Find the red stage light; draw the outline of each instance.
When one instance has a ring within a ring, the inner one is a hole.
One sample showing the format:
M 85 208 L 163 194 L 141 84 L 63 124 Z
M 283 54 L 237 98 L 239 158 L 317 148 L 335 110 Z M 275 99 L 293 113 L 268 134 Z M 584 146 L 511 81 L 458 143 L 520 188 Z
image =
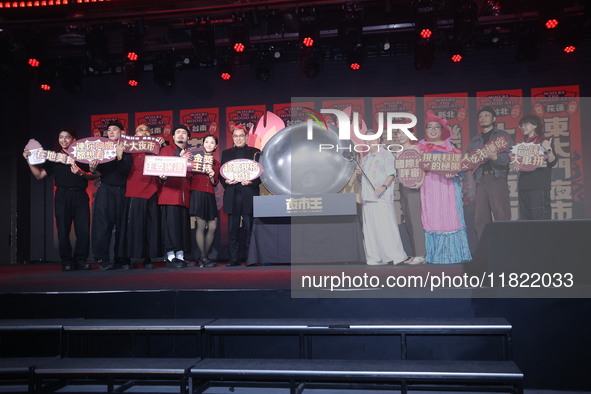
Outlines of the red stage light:
M 429 29 L 422 29 L 420 33 L 419 34 L 422 38 L 427 39 L 431 37 L 432 35 L 432 31 Z
M 455 54 L 451 56 L 451 59 L 452 61 L 458 63 L 456 62 L 461 62 L 463 58 L 462 55 L 458 54 Z
M 351 69 L 354 70 L 358 70 L 362 67 L 361 66 L 359 63 L 351 63 L 350 66 Z
M 128 84 L 133 87 L 135 87 L 139 85 L 139 82 L 136 80 L 131 79 L 133 80 L 128 80 Z
M 548 19 L 545 24 L 546 28 L 551 29 L 555 28 L 558 26 L 559 22 L 557 19 Z
M 303 45 L 307 47 L 312 47 L 314 44 L 314 40 L 310 37 L 305 37 L 302 41 Z
M 135 52 L 129 52 L 127 53 L 127 57 L 130 61 L 134 61 L 138 60 L 139 57 L 137 53 Z
M 42 84 L 41 83 L 40 88 L 43 90 L 47 91 L 51 90 L 51 86 L 47 84 Z
M 29 58 L 28 60 L 28 64 L 32 67 L 36 68 L 40 66 L 40 62 L 37 59 L 33 58 Z
M 225 72 L 221 74 L 221 78 L 224 80 L 229 80 L 231 78 L 231 74 L 226 72 Z
M 244 52 L 245 48 L 244 44 L 237 42 L 239 43 L 235 43 L 233 49 L 237 52 L 242 53 L 240 52 Z
M 565 47 L 564 47 L 563 51 L 566 53 L 571 53 L 575 52 L 576 48 L 575 46 L 570 45 Z

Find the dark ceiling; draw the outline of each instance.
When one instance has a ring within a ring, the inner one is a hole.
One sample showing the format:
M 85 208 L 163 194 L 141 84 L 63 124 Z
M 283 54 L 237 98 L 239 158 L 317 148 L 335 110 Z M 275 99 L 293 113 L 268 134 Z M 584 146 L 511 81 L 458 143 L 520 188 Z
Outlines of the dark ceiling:
M 41 7 L 7 8 L 6 4 L 11 2 L 0 0 L 0 54 L 0 58 L 10 56 L 18 61 L 33 50 L 41 49 L 44 58 L 55 62 L 72 59 L 84 59 L 88 57 L 88 33 L 99 30 L 108 43 L 109 69 L 102 71 L 111 72 L 125 62 L 124 52 L 131 32 L 143 38 L 143 58 L 146 65 L 152 63 L 160 56 L 174 57 L 180 67 L 205 67 L 213 65 L 214 61 L 195 60 L 195 46 L 191 39 L 193 28 L 207 20 L 213 28 L 217 60 L 228 52 L 231 25 L 238 20 L 247 26 L 250 44 L 242 58 L 235 62 L 252 63 L 252 58 L 270 50 L 281 50 L 282 56 L 278 61 L 296 61 L 300 57 L 301 47 L 298 38 L 302 18 L 311 18 L 316 21 L 319 31 L 319 48 L 326 59 L 344 57 L 342 36 L 338 32 L 349 24 L 362 28 L 365 56 L 380 56 L 410 53 L 414 51 L 416 38 L 413 25 L 421 15 L 435 15 L 439 27 L 433 39 L 439 50 L 446 49 L 454 38 L 454 21 L 459 11 L 469 6 L 476 14 L 478 26 L 473 35 L 461 44 L 468 50 L 491 45 L 515 45 L 523 31 L 537 28 L 541 17 L 550 8 L 558 9 L 562 18 L 569 18 L 575 22 L 562 25 L 577 26 L 582 37 L 589 34 L 589 0 L 556 1 L 510 0 L 449 0 L 391 0 L 346 2 L 325 0 L 313 1 L 196 1 L 114 0 L 100 2 L 69 0 L 69 4 Z M 385 41 L 391 43 L 390 50 L 383 50 Z M 500 40 L 491 42 L 496 34 Z M 557 39 L 545 35 L 543 39 Z

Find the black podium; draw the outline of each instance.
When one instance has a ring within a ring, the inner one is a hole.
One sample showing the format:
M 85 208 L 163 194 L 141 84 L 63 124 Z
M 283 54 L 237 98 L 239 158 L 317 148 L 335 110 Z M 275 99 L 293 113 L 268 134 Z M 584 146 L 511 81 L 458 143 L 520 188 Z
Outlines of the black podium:
M 284 195 L 258 196 L 254 198 L 254 221 L 249 250 L 247 265 L 259 263 L 265 265 L 276 263 L 329 263 L 366 261 L 362 241 L 362 230 L 358 216 L 354 194 L 340 193 L 338 194 L 288 196 Z

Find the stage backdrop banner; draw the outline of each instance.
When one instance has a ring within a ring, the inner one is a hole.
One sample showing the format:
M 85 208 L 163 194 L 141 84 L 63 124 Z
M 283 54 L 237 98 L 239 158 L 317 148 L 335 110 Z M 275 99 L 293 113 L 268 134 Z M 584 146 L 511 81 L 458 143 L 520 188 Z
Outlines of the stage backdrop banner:
M 404 97 L 384 97 L 372 98 L 371 107 L 372 105 L 372 112 L 373 128 L 377 130 L 378 126 L 378 121 L 377 117 L 380 112 L 384 113 L 391 112 L 404 112 L 411 113 L 416 115 L 416 96 L 406 96 Z M 394 200 L 394 204 L 397 217 L 398 223 L 404 222 L 405 220 L 401 207 L 399 190 L 400 186 L 398 180 L 395 184 Z M 414 130 L 418 138 L 423 135 L 423 131 L 421 127 L 415 126 Z M 386 127 L 384 118 L 384 128 L 383 132 L 386 133 L 387 128 Z M 385 118 L 385 114 L 381 116 Z
M 523 142 L 523 134 L 519 130 L 519 122 L 522 116 L 524 116 L 523 109 L 523 93 L 522 89 L 514 89 L 512 90 L 482 91 L 477 93 L 477 111 L 485 106 L 494 108 L 496 115 L 496 121 L 497 127 L 506 131 L 513 137 L 515 143 Z M 517 185 L 518 173 L 510 172 L 508 178 L 508 184 L 510 192 L 511 220 L 518 220 L 518 198 Z
M 226 136 L 226 144 L 227 148 L 233 147 L 233 141 L 231 137 L 231 134 L 235 126 L 240 125 L 245 127 L 248 134 L 253 129 L 258 121 L 266 112 L 266 105 L 248 105 L 244 106 L 226 107 L 226 122 L 228 134 Z
M 141 124 L 145 124 L 150 128 L 152 136 L 160 135 L 166 139 L 170 137 L 172 126 L 173 113 L 172 109 L 167 111 L 161 111 L 139 112 L 135 113 L 135 128 Z
M 552 210 L 552 219 L 571 219 L 584 217 L 584 204 L 583 163 L 581 133 L 581 125 L 579 85 L 540 88 L 533 88 L 531 92 L 533 113 L 543 118 L 545 135 L 553 138 L 553 142 L 558 161 L 552 172 L 552 186 L 551 190 Z
M 447 120 L 447 124 L 451 130 L 452 134 L 452 141 L 457 148 L 465 152 L 470 142 L 469 117 L 469 101 L 467 93 L 455 93 L 453 94 L 425 95 L 424 104 L 424 112 L 432 111 L 436 116 Z M 417 127 L 420 131 L 421 135 L 424 135 L 424 123 L 420 122 Z
M 309 116 L 307 113 L 310 109 L 315 110 L 315 103 L 310 101 L 311 102 L 296 102 L 280 104 L 273 104 L 273 112 L 284 122 L 286 127 L 295 124 L 303 122 L 307 120 Z
M 356 112 L 359 114 L 359 119 L 365 120 L 365 102 L 363 98 L 353 98 L 349 99 L 327 100 L 321 101 L 321 109 L 335 109 L 343 111 L 349 114 L 349 117 L 352 121 L 353 117 L 353 113 Z M 338 125 L 337 121 L 335 116 L 331 114 L 322 114 L 326 120 L 328 124 Z M 352 136 L 354 132 L 351 130 Z
M 192 134 L 189 143 L 192 146 L 197 147 L 202 145 L 204 135 L 213 134 L 219 138 L 219 108 L 204 108 L 202 109 L 188 109 L 180 110 L 180 123 L 188 126 L 188 127 Z M 217 149 L 213 156 L 218 160 L 220 156 L 219 151 Z
M 116 121 L 121 123 L 127 131 L 128 125 L 128 113 L 121 113 L 119 114 L 111 114 L 95 115 L 91 115 L 91 132 L 90 136 L 95 137 L 107 137 L 106 131 L 108 123 L 112 121 Z

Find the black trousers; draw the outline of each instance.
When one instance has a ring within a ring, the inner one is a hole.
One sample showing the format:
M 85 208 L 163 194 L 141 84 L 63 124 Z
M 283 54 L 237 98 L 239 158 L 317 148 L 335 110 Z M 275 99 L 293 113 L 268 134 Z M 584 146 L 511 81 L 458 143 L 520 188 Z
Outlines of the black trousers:
M 164 252 L 184 250 L 183 251 L 188 253 L 191 249 L 190 222 L 188 208 L 183 206 L 171 205 L 162 205 L 162 248 Z
M 229 226 L 229 248 L 230 262 L 236 262 L 240 261 L 240 249 L 241 229 L 245 232 L 245 247 L 244 256 L 248 256 L 248 250 L 251 236 L 253 219 L 253 212 L 247 213 L 244 212 L 243 196 L 239 190 L 236 190 L 234 196 L 232 208 L 232 214 L 228 214 Z M 242 228 L 240 224 L 242 218 Z
M 95 259 L 108 261 L 112 236 L 114 236 L 114 260 L 118 258 L 120 240 L 125 198 L 125 187 L 115 187 L 102 182 L 96 194 L 93 211 L 92 230 L 92 248 Z
M 551 220 L 551 205 L 550 190 L 519 190 L 518 194 L 519 208 L 519 216 L 520 220 Z
M 125 202 L 124 217 L 121 228 L 121 236 L 118 254 L 120 258 L 155 258 L 162 255 L 160 233 L 161 229 L 160 216 L 160 208 L 157 203 L 157 193 L 148 199 L 132 197 L 126 197 Z
M 58 237 L 59 251 L 61 261 L 68 262 L 73 260 L 78 261 L 84 261 L 88 258 L 90 242 L 90 218 L 89 199 L 85 189 L 56 188 L 54 199 L 55 217 Z M 70 239 L 70 233 L 73 222 L 76 239 L 73 256 L 72 253 L 72 247 Z

